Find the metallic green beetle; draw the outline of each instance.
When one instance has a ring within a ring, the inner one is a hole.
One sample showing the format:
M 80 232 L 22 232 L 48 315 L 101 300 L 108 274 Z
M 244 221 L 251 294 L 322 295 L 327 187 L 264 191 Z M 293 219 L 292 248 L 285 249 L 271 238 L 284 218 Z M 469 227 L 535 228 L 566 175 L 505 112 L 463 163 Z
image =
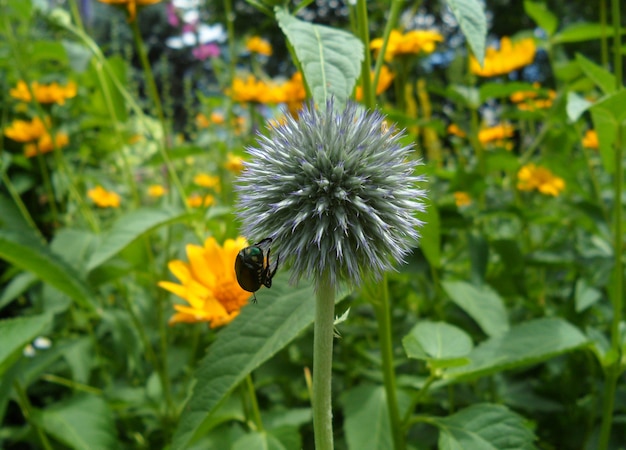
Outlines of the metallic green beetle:
M 253 303 L 257 302 L 255 292 L 263 285 L 270 289 L 272 283 L 272 279 L 278 268 L 279 256 L 272 271 L 270 260 L 270 247 L 272 240 L 271 238 L 266 238 L 255 244 L 241 250 L 236 257 L 235 266 L 235 270 L 238 283 L 245 290 L 253 293 L 254 298 Z

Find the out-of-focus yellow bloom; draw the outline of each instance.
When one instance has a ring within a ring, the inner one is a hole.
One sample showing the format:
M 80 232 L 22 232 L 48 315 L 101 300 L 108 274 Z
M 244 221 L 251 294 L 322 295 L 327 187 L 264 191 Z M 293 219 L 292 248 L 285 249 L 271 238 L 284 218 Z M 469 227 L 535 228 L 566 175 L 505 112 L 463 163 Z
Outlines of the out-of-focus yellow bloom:
M 205 128 L 209 127 L 210 123 L 209 119 L 202 113 L 198 113 L 195 118 L 196 126 L 199 128 Z
M 258 36 L 253 36 L 248 38 L 246 42 L 246 49 L 252 53 L 260 54 L 266 56 L 271 56 L 273 51 L 270 42 Z
M 203 173 L 202 173 L 195 176 L 193 180 L 194 183 L 199 186 L 209 188 L 214 188 L 219 185 L 220 180 L 218 176 L 213 176 Z
M 472 200 L 468 193 L 463 191 L 458 191 L 453 193 L 457 207 L 462 207 L 470 205 L 472 202 Z
M 443 36 L 436 31 L 430 30 L 416 30 L 410 31 L 404 34 L 397 30 L 392 30 L 390 35 L 385 54 L 384 59 L 389 62 L 398 56 L 409 55 L 413 55 L 421 53 L 431 53 L 435 50 L 437 42 L 443 42 Z M 382 48 L 383 42 L 383 38 L 378 38 L 370 41 L 370 49 L 378 52 Z
M 47 85 L 42 85 L 37 82 L 32 82 L 31 87 L 36 99 L 39 103 L 46 104 L 55 103 L 63 105 L 67 99 L 75 97 L 77 94 L 77 86 L 75 82 L 71 81 L 66 85 L 62 86 L 55 82 Z M 27 85 L 23 80 L 20 80 L 15 88 L 10 89 L 9 93 L 12 97 L 25 102 L 30 102 L 32 98 Z
M 195 193 L 190 195 L 187 199 L 187 203 L 190 207 L 195 208 L 203 206 L 205 207 L 212 206 L 215 202 L 215 196 L 208 194 L 204 196 L 205 197 Z
M 488 48 L 485 55 L 484 66 L 480 68 L 480 65 L 473 55 L 470 59 L 470 71 L 478 76 L 489 77 L 506 74 L 532 63 L 534 59 L 536 51 L 536 46 L 533 38 L 522 39 L 514 43 L 507 37 L 503 37 L 500 42 L 500 49 L 498 50 L 492 47 Z
M 46 128 L 43 121 L 40 118 L 36 117 L 32 121 L 18 120 L 14 120 L 4 131 L 5 136 L 18 142 L 29 142 L 38 139 L 46 134 Z
M 558 196 L 565 188 L 565 183 L 563 179 L 554 175 L 551 171 L 543 167 L 530 163 L 520 168 L 517 175 L 518 181 L 517 188 L 522 191 L 528 191 L 537 190 L 545 195 Z
M 224 165 L 226 169 L 235 174 L 240 174 L 243 169 L 243 160 L 242 158 L 231 153 L 228 153 L 227 158 L 225 165 Z
M 516 92 L 509 97 L 512 102 L 517 104 L 518 109 L 525 111 L 535 111 L 541 109 L 547 109 L 552 106 L 554 98 L 556 98 L 556 93 L 554 90 L 550 90 L 544 95 L 540 96 L 537 91 L 522 91 Z M 541 87 L 539 83 L 533 83 L 533 87 L 536 89 L 540 89 Z
M 89 190 L 88 193 L 89 198 L 100 208 L 119 208 L 121 201 L 120 197 L 117 193 L 110 191 L 105 190 L 102 186 L 99 185 L 94 188 Z
M 148 194 L 150 197 L 157 198 L 162 197 L 168 191 L 161 185 L 155 184 L 148 186 Z
M 301 72 L 296 72 L 289 80 L 280 87 L 281 91 L 282 97 L 279 97 L 280 102 L 286 103 L 288 111 L 293 117 L 297 117 L 298 112 L 306 99 L 306 89 L 305 89 Z
M 376 95 L 379 95 L 388 89 L 392 82 L 395 76 L 387 66 L 383 64 L 379 77 L 378 84 L 376 87 Z M 358 101 L 362 100 L 362 95 L 363 95 L 361 86 L 357 86 L 355 94 L 355 97 Z M 374 81 L 374 73 L 372 70 L 371 75 L 370 73 L 372 82 Z
M 261 80 L 256 79 L 253 75 L 249 75 L 245 78 L 237 77 L 233 80 L 232 87 L 229 93 L 233 100 L 237 102 L 248 103 L 252 102 L 261 103 L 272 103 L 271 91 L 273 86 L 269 85 Z
M 69 144 L 69 138 L 67 134 L 62 132 L 57 132 L 55 135 L 55 140 L 54 145 L 51 137 L 49 134 L 45 134 L 38 139 L 37 143 L 32 143 L 24 145 L 24 155 L 28 158 L 34 157 L 38 153 L 44 154 L 53 151 L 55 147 L 62 148 Z
M 514 132 L 514 128 L 509 124 L 500 124 L 495 126 L 483 129 L 479 131 L 478 136 L 479 141 L 484 145 L 485 144 L 496 141 L 501 141 L 506 138 L 513 136 Z
M 136 18 L 136 14 L 138 7 L 142 6 L 146 6 L 158 3 L 162 0 L 99 0 L 100 2 L 123 7 L 127 10 L 128 14 L 128 22 L 133 22 Z
M 273 104 L 286 103 L 290 112 L 293 116 L 301 106 L 306 97 L 306 93 L 302 79 L 302 74 L 298 72 L 293 75 L 291 79 L 283 83 L 279 84 L 270 82 L 269 83 L 256 79 L 253 75 L 248 75 L 245 79 L 238 77 L 234 79 L 232 87 L 228 93 L 234 101 L 241 102 L 253 102 L 267 104 Z
M 225 123 L 225 120 L 224 115 L 218 112 L 212 112 L 210 115 L 210 120 L 213 124 L 220 125 Z
M 456 124 L 452 123 L 447 127 L 447 133 L 458 137 L 464 138 L 468 135 Z
M 584 148 L 595 149 L 597 150 L 599 147 L 599 142 L 597 132 L 591 129 L 586 131 L 585 135 L 582 140 L 582 144 Z
M 207 322 L 212 329 L 230 323 L 239 313 L 241 308 L 248 303 L 250 293 L 242 289 L 238 284 L 234 268 L 234 263 L 239 251 L 249 245 L 243 237 L 235 239 L 227 239 L 221 247 L 212 236 L 205 241 L 204 246 L 190 245 L 185 246 L 189 263 L 178 260 L 171 261 L 167 266 L 181 284 L 161 280 L 158 285 L 185 300 L 189 305 L 175 304 L 173 308 L 177 311 L 170 319 L 168 324 Z

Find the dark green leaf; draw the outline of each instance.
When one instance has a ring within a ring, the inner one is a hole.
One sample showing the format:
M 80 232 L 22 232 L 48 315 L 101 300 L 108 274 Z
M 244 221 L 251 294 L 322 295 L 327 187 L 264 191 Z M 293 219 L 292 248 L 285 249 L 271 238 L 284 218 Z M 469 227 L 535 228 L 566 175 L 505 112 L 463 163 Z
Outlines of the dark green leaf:
M 3 345 L 0 345 L 0 378 L 10 365 L 11 365 L 19 358 L 25 346 L 41 333 L 51 321 L 52 315 L 46 315 L 23 317 L 1 320 L 0 323 L 0 341 Z
M 527 14 L 536 22 L 538 26 L 544 29 L 550 38 L 555 32 L 558 26 L 558 18 L 549 10 L 545 4 L 528 0 L 524 0 L 524 8 Z
M 602 90 L 604 94 L 610 94 L 616 91 L 616 83 L 615 76 L 607 70 L 596 64 L 579 53 L 576 53 L 576 60 L 584 73 L 589 78 Z
M 473 349 L 473 344 L 469 335 L 459 328 L 453 325 L 443 322 L 436 322 L 422 321 L 415 326 L 402 340 L 403 345 L 408 357 L 411 358 L 425 360 L 448 360 L 466 356 Z
M 430 265 L 434 268 L 440 268 L 441 262 L 441 253 L 440 249 L 441 243 L 440 224 L 439 211 L 435 204 L 430 199 L 426 199 L 425 211 L 418 213 L 417 217 L 425 223 L 420 231 L 421 237 L 419 244 L 420 248 Z
M 603 34 L 607 36 L 612 34 L 612 31 L 606 26 L 604 26 L 604 30 L 602 24 L 596 23 L 584 23 L 578 22 L 564 27 L 561 31 L 555 34 L 551 39 L 552 44 L 580 42 L 589 40 L 600 39 L 603 35 Z M 622 34 L 626 31 L 622 30 Z
M 390 450 L 394 449 L 385 390 L 382 386 L 363 385 L 352 389 L 343 395 L 341 401 L 344 407 L 346 441 L 349 449 L 368 450 Z

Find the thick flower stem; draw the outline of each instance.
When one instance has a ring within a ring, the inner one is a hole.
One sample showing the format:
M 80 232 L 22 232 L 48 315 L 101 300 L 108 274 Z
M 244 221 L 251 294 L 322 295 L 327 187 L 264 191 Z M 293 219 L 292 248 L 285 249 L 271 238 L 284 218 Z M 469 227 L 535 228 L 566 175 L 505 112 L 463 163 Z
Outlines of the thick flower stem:
M 391 304 L 390 306 L 387 284 L 387 277 L 385 274 L 383 278 L 380 282 L 380 296 L 377 303 L 375 303 L 376 315 L 378 323 L 378 329 L 382 360 L 383 379 L 385 388 L 393 441 L 395 450 L 400 450 L 405 448 L 405 444 L 399 410 L 397 395 L 396 380 L 394 368 L 391 316 Z
M 313 377 L 313 396 L 312 400 L 315 443 L 316 450 L 333 450 L 332 410 L 331 391 L 334 323 L 335 286 L 330 281 L 329 273 L 325 272 L 317 282 L 316 291 L 316 302 L 314 332 Z

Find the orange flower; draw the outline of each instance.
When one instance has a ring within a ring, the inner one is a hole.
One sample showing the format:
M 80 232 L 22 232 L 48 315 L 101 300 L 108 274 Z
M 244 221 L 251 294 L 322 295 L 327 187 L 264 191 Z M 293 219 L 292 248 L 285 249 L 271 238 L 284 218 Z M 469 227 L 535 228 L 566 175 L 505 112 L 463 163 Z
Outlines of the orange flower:
M 267 56 L 271 56 L 273 51 L 270 42 L 258 36 L 254 36 L 247 39 L 246 44 L 246 49 L 252 53 L 256 53 Z
M 383 64 L 379 77 L 378 84 L 376 88 L 376 95 L 379 95 L 388 89 L 392 82 L 395 76 L 387 66 Z M 357 86 L 356 90 L 355 97 L 358 101 L 362 100 L 362 86 Z M 374 78 L 374 73 L 372 70 L 371 75 L 372 83 Z
M 471 198 L 467 192 L 459 191 L 453 193 L 457 207 L 462 207 L 470 205 L 472 203 L 472 199 Z
M 500 50 L 491 47 L 487 49 L 483 67 L 481 67 L 475 57 L 471 55 L 470 62 L 470 71 L 478 76 L 489 77 L 506 74 L 532 63 L 534 59 L 536 51 L 535 41 L 532 38 L 522 39 L 514 43 L 507 37 L 503 37 L 500 42 Z
M 403 35 L 398 30 L 392 30 L 388 41 L 384 59 L 389 62 L 398 56 L 417 54 L 421 52 L 426 53 L 432 53 L 435 49 L 437 42 L 443 42 L 443 36 L 436 31 L 430 30 L 416 30 L 410 31 Z M 378 38 L 371 41 L 370 45 L 370 49 L 378 52 L 382 48 L 383 42 L 383 38 Z
M 537 190 L 541 193 L 546 195 L 557 196 L 565 189 L 565 183 L 563 179 L 552 174 L 552 172 L 544 167 L 536 166 L 532 163 L 522 166 L 517 174 L 518 180 L 517 186 L 520 191 L 528 191 Z
M 453 123 L 447 127 L 447 133 L 458 137 L 464 138 L 466 137 L 466 133 L 457 125 Z
M 105 190 L 102 186 L 99 185 L 94 188 L 89 190 L 88 193 L 89 198 L 100 208 L 119 208 L 121 202 L 120 197 L 117 193 L 110 191 Z
M 223 114 L 216 112 L 212 112 L 210 115 L 210 120 L 213 124 L 220 125 L 225 123 L 225 119 Z
M 64 104 L 66 99 L 72 98 L 77 95 L 77 87 L 75 82 L 71 81 L 66 85 L 62 86 L 55 82 L 48 85 L 41 85 L 37 82 L 31 83 L 31 88 L 38 102 L 44 104 L 56 103 L 62 105 Z M 30 102 L 32 99 L 30 92 L 26 83 L 22 79 L 17 84 L 16 88 L 10 89 L 9 93 L 12 97 L 25 102 Z
M 195 118 L 195 121 L 198 128 L 207 128 L 210 124 L 209 119 L 202 113 L 198 113 Z
M 501 141 L 506 138 L 513 136 L 514 128 L 509 124 L 502 124 L 480 130 L 478 136 L 479 141 L 483 144 L 485 144 L 496 141 Z
M 238 174 L 243 170 L 243 158 L 236 156 L 231 153 L 227 154 L 227 160 L 224 166 L 228 170 L 233 173 Z
M 509 97 L 512 102 L 517 104 L 518 110 L 529 111 L 535 111 L 539 109 L 547 109 L 551 107 L 553 103 L 553 99 L 556 98 L 556 92 L 553 90 L 548 90 L 545 95 L 540 95 L 540 93 L 536 91 L 520 91 L 516 92 Z M 533 83 L 533 87 L 536 89 L 540 89 L 541 87 L 539 83 Z
M 208 322 L 211 329 L 230 323 L 239 313 L 241 308 L 248 303 L 250 293 L 242 289 L 237 282 L 234 266 L 235 259 L 239 251 L 249 245 L 243 237 L 235 239 L 227 239 L 221 247 L 214 238 L 210 237 L 205 241 L 204 246 L 190 245 L 185 246 L 189 263 L 178 260 L 171 261 L 167 266 L 181 284 L 161 280 L 158 285 L 185 300 L 189 305 L 175 304 L 174 308 L 177 312 L 169 320 L 170 325 L 181 322 L 185 323 Z
M 215 203 L 215 199 L 213 195 L 208 194 L 203 197 L 200 195 L 195 193 L 190 195 L 187 199 L 187 203 L 190 207 L 195 208 L 202 206 L 207 207 L 211 206 Z
M 162 197 L 168 191 L 161 185 L 155 184 L 148 186 L 148 194 L 150 197 L 157 198 Z
M 596 151 L 599 147 L 599 144 L 597 132 L 591 129 L 586 131 L 585 135 L 582 141 L 582 144 L 584 148 L 596 149 Z
M 57 132 L 55 135 L 55 143 L 53 144 L 51 136 L 49 134 L 45 134 L 39 138 L 36 144 L 34 143 L 24 145 L 24 155 L 28 158 L 34 157 L 38 153 L 44 154 L 53 151 L 55 147 L 59 148 L 63 148 L 69 144 L 69 138 L 67 134 L 62 132 Z
M 43 121 L 40 118 L 36 117 L 31 121 L 19 120 L 14 120 L 4 131 L 5 136 L 17 142 L 29 142 L 38 139 L 46 134 L 46 128 Z
M 249 75 L 245 78 L 236 77 L 233 81 L 232 88 L 229 93 L 234 101 L 245 103 L 250 102 L 267 103 L 271 100 L 268 94 L 271 89 L 271 87 L 261 80 L 257 80 L 254 76 Z
M 214 188 L 219 187 L 220 178 L 216 176 L 212 176 L 204 173 L 200 173 L 194 177 L 193 182 L 197 185 L 208 188 Z
M 160 2 L 162 0 L 98 0 L 104 3 L 125 7 L 128 13 L 128 22 L 133 22 L 136 17 L 137 8 L 141 6 L 145 6 L 155 4 Z

